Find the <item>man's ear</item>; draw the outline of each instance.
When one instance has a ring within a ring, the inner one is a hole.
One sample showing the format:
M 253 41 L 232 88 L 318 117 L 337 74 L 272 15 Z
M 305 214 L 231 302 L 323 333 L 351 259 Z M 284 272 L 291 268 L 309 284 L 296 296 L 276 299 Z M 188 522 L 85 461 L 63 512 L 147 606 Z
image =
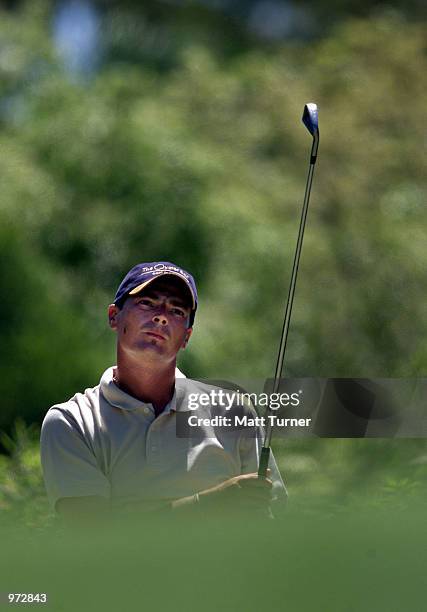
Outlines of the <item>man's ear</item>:
M 186 332 L 186 336 L 182 345 L 182 348 L 185 349 L 191 336 L 193 330 L 192 328 L 188 328 Z
M 114 304 L 110 304 L 108 308 L 108 314 L 109 324 L 112 329 L 117 329 L 117 316 L 120 311 L 120 309 Z

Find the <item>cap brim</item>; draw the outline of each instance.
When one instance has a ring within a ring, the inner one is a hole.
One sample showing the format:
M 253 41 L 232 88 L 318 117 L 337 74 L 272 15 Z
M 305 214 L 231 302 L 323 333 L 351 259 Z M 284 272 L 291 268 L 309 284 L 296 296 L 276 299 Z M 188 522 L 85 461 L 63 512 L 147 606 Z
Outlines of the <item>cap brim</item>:
M 149 279 L 136 287 L 129 292 L 129 295 L 135 295 L 141 291 L 151 283 L 157 279 L 162 276 L 176 276 L 184 282 L 190 293 L 192 298 L 192 310 L 196 310 L 196 302 L 195 297 L 193 291 L 191 287 L 185 278 L 185 277 L 180 274 L 170 271 L 166 271 L 158 274 L 154 277 Z

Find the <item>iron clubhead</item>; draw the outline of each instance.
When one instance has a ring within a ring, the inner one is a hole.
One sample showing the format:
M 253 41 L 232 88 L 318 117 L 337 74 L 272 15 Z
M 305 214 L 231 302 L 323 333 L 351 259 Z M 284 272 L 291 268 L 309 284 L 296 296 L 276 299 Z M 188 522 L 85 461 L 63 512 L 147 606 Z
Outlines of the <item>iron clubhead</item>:
M 314 136 L 318 131 L 318 111 L 317 106 L 314 102 L 305 104 L 302 119 L 302 121 L 310 133 Z

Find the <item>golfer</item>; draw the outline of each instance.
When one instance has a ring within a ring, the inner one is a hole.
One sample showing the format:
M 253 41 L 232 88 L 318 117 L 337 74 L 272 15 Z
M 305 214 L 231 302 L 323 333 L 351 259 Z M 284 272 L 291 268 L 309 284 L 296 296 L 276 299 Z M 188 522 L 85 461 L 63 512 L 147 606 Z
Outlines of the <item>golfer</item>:
M 46 488 L 51 505 L 62 517 L 99 516 L 115 509 L 157 512 L 161 509 L 178 513 L 197 508 L 243 508 L 256 511 L 268 509 L 271 499 L 287 495 L 273 457 L 268 479 L 258 479 L 257 474 L 261 432 L 231 432 L 209 426 L 209 419 L 205 419 L 195 434 L 177 436 L 177 422 L 191 415 L 188 398 L 193 400 L 213 387 L 186 378 L 176 367 L 177 354 L 186 348 L 191 336 L 198 300 L 195 282 L 191 274 L 171 262 L 139 263 L 129 271 L 118 288 L 114 301 L 108 308 L 109 325 L 117 336 L 117 365 L 105 370 L 98 385 L 50 408 L 43 422 L 41 434 L 41 459 Z M 203 406 L 203 415 L 220 414 L 222 407 Z M 255 412 L 249 405 L 242 408 L 251 415 Z

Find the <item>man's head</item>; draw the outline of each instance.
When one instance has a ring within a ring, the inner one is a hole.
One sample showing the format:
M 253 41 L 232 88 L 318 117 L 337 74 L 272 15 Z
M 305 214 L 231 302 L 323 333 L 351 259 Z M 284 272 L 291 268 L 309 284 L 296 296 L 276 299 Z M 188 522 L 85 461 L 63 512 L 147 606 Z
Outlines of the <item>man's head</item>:
M 195 311 L 197 307 L 197 293 L 193 277 L 179 267 L 167 262 L 136 265 L 126 276 L 118 288 L 114 303 L 109 306 L 109 316 L 110 326 L 118 333 L 118 345 L 122 351 L 139 354 L 142 349 L 145 356 L 151 359 L 170 361 L 174 360 L 178 351 L 186 346 L 191 334 Z
M 119 286 L 114 299 L 114 304 L 120 308 L 128 297 L 134 295 L 139 294 L 142 290 L 161 278 L 168 278 L 175 279 L 177 287 L 181 287 L 183 295 L 187 294 L 191 302 L 190 322 L 189 327 L 193 326 L 195 314 L 197 309 L 197 291 L 195 282 L 193 276 L 175 264 L 168 262 L 151 262 L 138 264 L 131 269 L 124 278 Z

